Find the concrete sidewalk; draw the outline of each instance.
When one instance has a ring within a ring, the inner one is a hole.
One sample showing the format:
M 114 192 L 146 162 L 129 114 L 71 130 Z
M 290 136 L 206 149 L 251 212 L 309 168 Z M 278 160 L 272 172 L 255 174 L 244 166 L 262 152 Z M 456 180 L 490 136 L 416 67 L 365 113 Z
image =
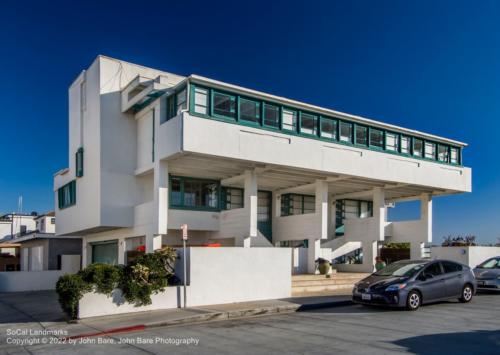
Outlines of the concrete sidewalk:
M 350 294 L 329 293 L 325 295 L 306 297 L 296 297 L 285 299 L 204 306 L 132 313 L 120 315 L 86 318 L 74 323 L 66 323 L 64 315 L 60 309 L 55 292 L 45 291 L 34 293 L 0 294 L 0 328 L 51 329 L 61 329 L 65 331 L 66 337 L 75 338 L 138 331 L 148 328 L 215 321 L 280 313 L 284 313 L 346 305 L 352 303 Z M 43 299 L 43 305 L 38 301 Z

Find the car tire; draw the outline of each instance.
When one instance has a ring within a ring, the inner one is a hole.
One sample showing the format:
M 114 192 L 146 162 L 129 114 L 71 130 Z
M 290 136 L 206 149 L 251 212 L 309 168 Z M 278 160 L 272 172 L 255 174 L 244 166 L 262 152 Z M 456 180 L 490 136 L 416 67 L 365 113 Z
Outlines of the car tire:
M 410 311 L 414 311 L 418 309 L 422 303 L 422 299 L 421 294 L 417 291 L 410 291 L 407 297 L 406 308 L 406 309 Z
M 460 296 L 459 301 L 463 303 L 467 303 L 471 301 L 473 297 L 473 287 L 469 284 L 465 284 L 462 290 L 461 298 Z

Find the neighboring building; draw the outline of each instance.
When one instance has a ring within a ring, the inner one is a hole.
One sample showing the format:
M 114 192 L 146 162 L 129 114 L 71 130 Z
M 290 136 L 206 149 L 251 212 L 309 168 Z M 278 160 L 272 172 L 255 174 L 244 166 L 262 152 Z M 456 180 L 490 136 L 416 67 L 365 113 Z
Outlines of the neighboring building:
M 13 213 L 5 214 L 0 216 L 0 242 L 2 239 L 6 240 L 10 239 L 14 236 L 28 233 L 36 229 L 36 224 L 35 220 L 37 217 L 37 212 L 33 212 L 31 214 Z
M 463 165 L 463 150 L 465 143 L 248 89 L 195 75 L 184 77 L 99 55 L 90 67 L 78 76 L 69 88 L 69 167 L 57 173 L 54 178 L 57 223 L 56 236 L 83 236 L 83 265 L 93 262 L 125 263 L 127 253 L 143 245 L 148 253 L 164 245 L 181 245 L 180 225 L 187 223 L 189 227 L 189 245 L 200 245 L 213 242 L 226 246 L 307 247 L 307 265 L 303 271 L 314 272 L 314 259 L 326 255 L 333 258 L 361 249 L 362 264 L 350 267 L 354 271 L 371 271 L 379 245 L 388 242 L 411 242 L 411 257 L 420 259 L 424 245 L 432 241 L 432 197 L 471 191 L 471 169 Z M 387 208 L 398 201 L 418 200 L 421 204 L 421 218 L 413 221 L 387 222 Z
M 17 244 L 20 248 L 20 271 L 28 271 L 60 270 L 67 268 L 74 269 L 79 268 L 81 261 L 82 240 L 78 237 L 72 236 L 63 237 L 55 236 L 55 212 L 49 212 L 49 213 L 37 216 L 33 219 L 37 229 L 28 233 L 14 235 L 16 236 L 8 241 Z M 0 243 L 0 248 L 4 245 Z
M 9 271 L 20 271 L 20 245 L 13 243 L 0 243 L 0 272 Z

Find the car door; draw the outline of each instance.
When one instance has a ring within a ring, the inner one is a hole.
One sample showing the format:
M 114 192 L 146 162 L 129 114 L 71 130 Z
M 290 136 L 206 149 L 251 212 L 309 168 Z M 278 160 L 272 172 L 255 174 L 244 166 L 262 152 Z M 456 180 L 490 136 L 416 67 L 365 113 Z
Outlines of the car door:
M 433 262 L 424 268 L 418 277 L 419 283 L 419 287 L 422 293 L 423 299 L 424 302 L 428 302 L 438 300 L 446 297 L 446 285 L 443 276 L 442 268 L 439 262 Z
M 454 262 L 448 261 L 443 261 L 441 262 L 443 269 L 446 288 L 446 297 L 457 297 L 461 295 L 464 282 L 463 279 L 463 270 L 462 265 Z

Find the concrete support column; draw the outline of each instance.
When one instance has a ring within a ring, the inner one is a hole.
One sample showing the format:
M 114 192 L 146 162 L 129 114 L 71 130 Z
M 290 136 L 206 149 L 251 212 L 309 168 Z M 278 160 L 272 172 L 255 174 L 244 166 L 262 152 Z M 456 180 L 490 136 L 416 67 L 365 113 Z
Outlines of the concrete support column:
M 329 229 L 328 234 L 330 239 L 332 239 L 336 237 L 336 200 L 332 200 L 330 204 L 331 208 L 330 207 L 329 220 Z
M 308 249 L 307 251 L 308 255 L 307 272 L 310 274 L 314 274 L 316 270 L 315 263 L 316 259 L 320 256 L 321 240 L 319 239 L 313 238 L 309 238 L 311 239 L 308 239 Z
M 126 247 L 125 243 L 126 243 L 124 238 L 120 238 L 118 241 L 118 264 L 125 265 L 125 253 Z
M 154 234 L 150 233 L 152 234 L 147 234 L 145 240 L 146 238 L 146 253 L 151 253 L 155 251 L 156 250 L 161 249 L 162 245 L 162 235 Z
M 386 214 L 385 199 L 385 191 L 381 188 L 375 188 L 373 192 L 373 216 L 377 224 L 377 231 L 376 240 L 384 241 L 385 236 L 385 225 L 387 218 Z
M 154 234 L 167 234 L 168 226 L 168 209 L 169 203 L 168 199 L 169 195 L 169 181 L 168 162 L 164 160 L 155 161 L 154 168 Z M 181 226 L 175 226 L 179 228 Z
M 81 267 L 82 269 L 86 267 L 88 262 L 88 255 L 87 242 L 86 237 L 83 237 L 82 240 L 82 248 L 81 263 Z
M 247 170 L 249 171 L 245 171 L 244 188 L 244 207 L 249 217 L 249 224 L 248 237 L 244 238 L 243 245 L 245 247 L 251 247 L 251 238 L 257 237 L 257 217 L 258 197 L 257 176 L 255 171 Z
M 373 272 L 375 269 L 375 260 L 374 260 L 377 255 L 378 251 L 378 245 L 377 241 L 368 241 L 366 242 L 362 242 L 363 258 L 363 271 L 368 272 Z
M 323 239 L 328 239 L 328 224 L 329 220 L 328 209 L 328 184 L 324 181 L 316 181 L 315 196 L 315 213 L 317 217 L 318 235 L 317 233 L 318 238 Z
M 422 258 L 422 254 L 423 244 L 425 243 L 419 242 L 412 242 L 414 241 L 410 242 L 410 258 L 413 259 L 420 259 Z
M 425 232 L 427 237 L 426 239 L 428 243 L 432 242 L 432 226 L 433 222 L 432 213 L 433 215 L 432 208 L 432 196 L 429 194 L 422 194 L 420 199 L 421 203 L 421 221 L 424 225 Z

